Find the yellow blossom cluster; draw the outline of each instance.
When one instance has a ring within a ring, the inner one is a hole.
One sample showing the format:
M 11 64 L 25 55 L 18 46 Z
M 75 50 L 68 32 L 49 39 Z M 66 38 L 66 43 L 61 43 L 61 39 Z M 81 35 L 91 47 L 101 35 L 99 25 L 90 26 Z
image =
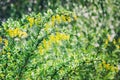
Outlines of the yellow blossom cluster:
M 107 46 L 111 38 L 111 36 L 109 34 L 107 38 L 105 41 L 105 45 Z
M 2 37 L 0 37 L 0 43 L 2 43 Z
M 4 39 L 3 40 L 1 36 L 0 39 L 0 43 L 2 43 L 4 41 L 5 46 L 9 45 L 8 44 L 8 40 Z
M 102 68 L 103 70 L 103 68 L 107 70 L 116 71 L 118 71 L 118 67 L 116 67 L 112 65 L 110 65 L 110 64 L 105 62 L 104 60 L 101 65 L 100 63 L 101 70 Z
M 107 46 L 110 41 L 112 42 L 114 46 L 118 49 L 120 49 L 120 38 L 117 39 L 119 40 L 114 39 L 111 41 L 111 36 L 109 34 L 107 38 L 105 41 L 105 47 L 107 47 Z
M 27 37 L 27 33 L 22 31 L 18 28 L 14 28 L 16 29 L 10 29 L 7 31 L 10 37 L 16 37 L 17 36 L 23 38 Z
M 52 27 L 56 24 L 54 23 L 59 23 L 63 20 L 60 19 L 62 19 L 60 15 L 56 14 L 58 15 L 53 16 L 55 15 L 52 16 L 50 21 L 46 23 L 45 23 L 44 27 L 45 25 L 45 31 L 47 31 Z M 65 17 L 64 15 L 64 20 L 66 20 Z
M 75 13 L 73 15 L 74 20 L 77 20 L 77 17 Z
M 50 37 L 49 38 L 52 43 L 59 43 L 59 41 L 64 40 L 69 40 L 70 36 L 62 33 L 56 32 L 56 33 L 55 37 L 54 35 L 50 35 Z
M 35 21 L 33 17 L 28 17 L 27 20 L 29 21 L 30 25 L 30 27 L 32 27 Z
M 62 15 L 56 14 L 58 15 L 53 15 L 51 19 L 52 23 L 55 24 L 53 23 L 57 21 L 58 23 L 63 22 L 67 22 L 65 21 L 71 22 L 71 17 L 69 16 Z
M 39 17 L 35 19 L 34 17 L 30 17 L 30 15 L 27 19 L 29 22 L 30 27 L 32 27 L 35 23 L 37 25 L 41 22 L 41 18 Z
M 65 70 L 61 69 L 59 71 L 60 76 L 61 74 L 62 76 L 65 72 Z
M 38 25 L 41 23 L 41 18 L 36 18 L 34 21 L 35 24 Z
M 70 22 L 72 21 L 72 18 L 70 16 L 66 15 L 62 15 L 56 14 L 57 15 L 53 15 L 50 20 L 49 22 L 45 23 L 44 27 L 45 25 L 45 31 L 49 32 L 48 31 L 49 29 L 55 25 L 55 23 Z M 73 16 L 74 20 L 77 20 L 77 16 L 74 14 Z
M 7 45 L 8 47 L 8 40 L 5 39 L 4 42 L 6 47 Z
M 47 31 L 52 27 L 55 25 L 50 22 L 46 23 L 45 23 L 44 27 L 45 26 L 44 30 L 45 28 L 45 31 Z
M 40 45 L 38 48 L 40 53 L 42 54 L 49 49 L 53 42 L 54 43 L 61 43 L 62 40 L 69 40 L 70 36 L 62 33 L 56 32 L 56 35 L 50 35 L 49 40 L 45 40 L 45 38 L 42 42 L 43 45 Z

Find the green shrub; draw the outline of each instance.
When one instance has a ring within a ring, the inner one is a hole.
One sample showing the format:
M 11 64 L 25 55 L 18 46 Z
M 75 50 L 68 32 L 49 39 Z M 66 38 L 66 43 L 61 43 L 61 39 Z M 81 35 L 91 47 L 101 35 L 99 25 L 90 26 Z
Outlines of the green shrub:
M 79 5 L 75 7 L 74 11 L 69 11 L 63 8 L 59 8 L 53 11 L 50 9 L 46 12 L 42 14 L 43 13 L 32 13 L 28 15 L 24 15 L 21 19 L 15 20 L 11 18 L 10 18 L 5 22 L 3 22 L 0 31 L 0 79 L 7 80 L 52 80 L 50 79 L 59 80 L 87 80 L 85 79 L 92 80 L 105 80 L 119 78 L 118 74 L 119 70 L 118 66 L 119 66 L 120 41 L 119 32 L 120 30 L 118 26 L 118 19 L 112 16 L 116 13 L 106 13 L 107 16 L 103 16 L 103 13 L 101 13 L 101 8 L 99 9 L 95 9 L 97 8 L 93 5 L 87 9 L 84 7 L 80 5 Z M 111 22 L 113 21 L 110 21 L 111 17 L 114 20 L 112 24 Z M 111 28 L 111 25 L 115 27 Z M 91 10 L 90 12 L 88 11 Z

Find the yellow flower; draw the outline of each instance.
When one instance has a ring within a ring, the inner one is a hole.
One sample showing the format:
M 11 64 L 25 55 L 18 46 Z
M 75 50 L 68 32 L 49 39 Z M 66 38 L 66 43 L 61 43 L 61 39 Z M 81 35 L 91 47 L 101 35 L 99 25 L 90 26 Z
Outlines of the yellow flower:
M 79 63 L 79 60 L 77 59 L 75 59 L 75 63 Z
M 18 37 L 22 37 L 22 31 L 20 31 Z
M 17 28 L 12 30 L 10 29 L 9 28 L 8 33 L 10 37 L 16 37 L 17 36 L 23 38 L 27 37 L 27 33 L 26 32 L 22 32 L 19 28 Z
M 62 37 L 63 35 L 63 40 L 69 40 L 70 36 L 68 35 L 63 34 Z
M 120 38 L 118 38 L 118 43 L 120 43 Z
M 20 31 L 18 36 L 22 38 L 25 38 L 29 35 L 25 32 Z
M 55 16 L 52 16 L 51 20 L 50 24 L 51 22 L 51 26 L 54 26 L 55 24 L 55 19 L 56 21 Z
M 115 71 L 115 69 L 112 65 L 111 67 L 111 71 Z
M 74 20 L 77 20 L 77 17 L 74 13 L 73 16 Z
M 11 37 L 15 37 L 16 35 L 15 33 L 14 35 L 14 30 L 9 29 L 8 32 L 9 36 Z
M 57 14 L 56 16 L 56 20 L 57 20 L 59 24 L 61 20 L 60 15 Z
M 41 20 L 41 18 L 38 18 L 34 20 L 34 21 L 36 25 L 40 24 Z
M 8 40 L 5 39 L 4 42 L 6 47 L 7 45 L 8 47 Z
M 108 44 L 108 40 L 106 38 L 105 43 L 107 46 Z
M 2 37 L 0 37 L 0 43 L 2 43 Z
M 105 65 L 107 63 L 104 61 L 102 61 L 102 64 Z
M 66 40 L 69 40 L 70 36 L 68 35 L 66 35 Z
M 116 44 L 116 40 L 114 38 L 113 43 L 114 44 Z
M 19 33 L 20 29 L 18 28 L 16 28 L 16 30 L 15 28 L 13 32 L 16 37 Z
M 54 21 L 55 21 L 55 16 L 52 16 L 51 20 Z
M 49 23 L 46 23 L 45 26 L 45 31 L 49 31 L 48 30 L 50 27 Z
M 52 27 L 53 26 L 55 25 L 55 22 L 53 21 L 50 22 Z
M 49 38 L 52 43 L 53 41 L 54 43 L 55 39 L 54 35 L 50 35 L 50 36 Z
M 71 18 L 69 17 L 67 17 L 67 21 L 70 22 L 71 22 Z
M 119 49 L 120 48 L 119 45 L 116 45 L 116 48 Z
M 39 49 L 39 53 L 42 54 L 43 54 L 44 51 L 42 46 L 39 46 L 38 49 Z
M 61 33 L 60 32 L 56 32 L 56 36 L 61 36 Z
M 66 22 L 66 19 L 64 15 L 61 15 L 62 21 Z
M 44 38 L 43 43 L 44 44 L 46 45 L 46 40 Z
M 18 28 L 14 29 L 9 29 L 8 32 L 9 36 L 12 37 L 16 37 L 19 33 L 20 29 Z
M 99 64 L 99 69 L 102 70 L 103 68 L 102 64 Z
M 113 71 L 114 73 L 114 71 L 118 72 L 118 67 L 112 66 L 111 67 L 111 71 Z
M 40 53 L 44 53 L 42 52 L 45 51 L 49 50 L 50 47 L 52 43 L 61 43 L 62 40 L 66 40 L 70 37 L 68 35 L 57 32 L 56 35 L 50 35 L 49 40 L 47 42 L 45 39 L 42 41 L 43 47 L 41 46 L 38 47 Z M 65 36 L 65 38 L 63 38 L 61 37 Z
M 47 42 L 44 38 L 43 42 L 44 48 L 47 48 Z
M 10 59 L 10 54 L 12 53 L 8 52 L 7 55 L 8 55 L 8 59 Z
M 30 24 L 30 27 L 32 27 L 34 23 L 34 18 L 30 17 L 28 17 L 28 20 Z
M 55 41 L 53 42 L 59 43 L 60 39 L 59 36 L 55 36 Z
M 61 75 L 64 73 L 64 70 L 62 69 L 60 70 L 59 71 Z
M 58 36 L 59 40 L 69 40 L 70 36 L 62 33 L 56 32 L 56 36 Z
M 51 46 L 51 44 L 50 40 L 48 41 L 47 42 L 47 46 Z
M 105 67 L 108 71 L 110 68 L 110 64 L 106 64 Z

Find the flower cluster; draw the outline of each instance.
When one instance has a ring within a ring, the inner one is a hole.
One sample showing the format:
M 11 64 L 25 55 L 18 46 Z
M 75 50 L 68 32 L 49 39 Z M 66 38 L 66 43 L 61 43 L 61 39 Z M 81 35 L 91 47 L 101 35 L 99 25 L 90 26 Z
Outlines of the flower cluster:
M 0 37 L 0 43 L 2 43 L 2 37 Z
M 35 25 L 39 25 L 41 22 L 41 14 L 37 14 L 37 18 L 29 16 L 28 15 L 27 19 L 29 22 L 30 27 L 32 27 L 35 23 Z
M 54 35 L 50 35 L 49 40 L 53 43 L 59 43 L 59 41 L 64 40 L 69 40 L 70 36 L 62 33 L 56 32 L 56 33 L 55 37 Z
M 29 21 L 30 25 L 30 27 L 32 27 L 35 21 L 33 17 L 28 17 L 27 20 Z
M 17 37 L 17 36 L 21 38 L 24 38 L 28 36 L 26 32 L 21 31 L 19 28 L 14 28 L 16 29 L 10 29 L 6 32 L 8 32 L 9 36 L 13 38 L 13 37 Z
M 57 21 L 59 23 L 64 22 L 68 22 L 66 21 L 71 22 L 72 18 L 69 16 L 62 15 L 56 14 L 57 15 L 53 15 L 51 19 L 52 23 L 53 22 Z
M 50 20 L 50 21 L 44 24 L 45 28 L 45 31 L 47 31 L 52 27 L 56 25 L 54 24 L 58 24 L 67 22 L 71 22 L 72 21 L 72 17 L 68 16 L 70 15 L 65 15 L 61 14 L 63 15 L 55 14 L 57 15 L 53 15 Z M 77 17 L 74 13 L 73 18 L 75 20 L 77 20 Z
M 108 35 L 107 39 L 105 39 L 105 47 L 107 47 L 109 45 L 110 41 L 113 45 L 114 47 L 115 45 L 116 49 L 120 49 L 120 38 L 116 39 L 111 39 L 112 36 Z
M 4 42 L 5 46 L 8 46 L 8 40 L 5 39 Z
M 111 65 L 110 64 L 105 62 L 106 61 L 102 61 L 102 64 L 100 64 L 101 69 L 103 69 L 103 68 L 107 70 L 114 71 L 118 71 L 118 67 Z
M 43 45 L 41 45 L 38 47 L 39 51 L 41 54 L 48 50 L 52 44 L 53 43 L 57 43 L 55 44 L 59 43 L 57 44 L 61 43 L 61 41 L 65 40 L 69 40 L 70 36 L 63 33 L 56 32 L 56 35 L 50 35 L 49 40 L 45 40 L 45 38 L 42 42 Z
M 4 38 L 0 37 L 0 43 L 4 42 L 4 45 L 7 46 L 8 44 L 8 40 L 6 39 L 2 39 Z

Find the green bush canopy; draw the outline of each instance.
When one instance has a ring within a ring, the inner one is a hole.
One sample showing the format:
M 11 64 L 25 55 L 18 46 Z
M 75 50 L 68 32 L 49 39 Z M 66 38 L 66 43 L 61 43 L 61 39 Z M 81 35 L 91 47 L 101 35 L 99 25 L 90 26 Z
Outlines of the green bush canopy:
M 120 80 L 120 9 L 120 5 L 119 7 L 120 1 L 118 0 L 0 0 L 0 80 Z

